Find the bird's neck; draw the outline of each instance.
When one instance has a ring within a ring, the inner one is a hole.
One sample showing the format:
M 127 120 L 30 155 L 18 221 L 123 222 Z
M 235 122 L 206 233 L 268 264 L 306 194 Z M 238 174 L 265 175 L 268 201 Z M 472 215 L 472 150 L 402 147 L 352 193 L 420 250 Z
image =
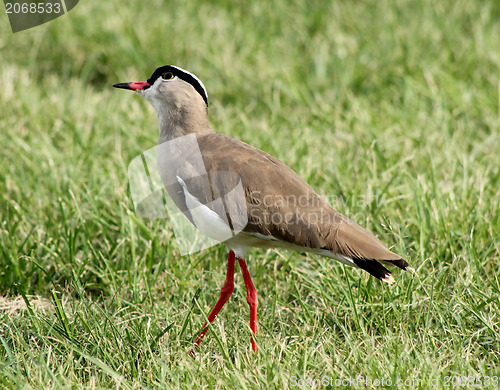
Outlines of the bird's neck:
M 168 110 L 168 109 L 157 111 L 159 126 L 159 140 L 163 142 L 190 134 L 199 134 L 213 131 L 209 122 L 206 107 L 201 110 L 194 110 L 191 108 L 181 107 L 175 110 Z

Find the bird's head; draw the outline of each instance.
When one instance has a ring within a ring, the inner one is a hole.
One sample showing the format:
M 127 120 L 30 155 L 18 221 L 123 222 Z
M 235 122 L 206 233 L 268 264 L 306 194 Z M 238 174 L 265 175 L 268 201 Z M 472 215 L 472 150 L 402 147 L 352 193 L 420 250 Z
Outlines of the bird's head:
M 122 83 L 114 84 L 113 87 L 131 90 L 146 98 L 156 110 L 160 123 L 160 131 L 165 122 L 172 122 L 177 126 L 189 126 L 190 122 L 198 122 L 206 116 L 208 104 L 208 96 L 205 88 L 202 82 L 193 74 L 181 68 L 171 65 L 166 65 L 156 69 L 147 81 Z

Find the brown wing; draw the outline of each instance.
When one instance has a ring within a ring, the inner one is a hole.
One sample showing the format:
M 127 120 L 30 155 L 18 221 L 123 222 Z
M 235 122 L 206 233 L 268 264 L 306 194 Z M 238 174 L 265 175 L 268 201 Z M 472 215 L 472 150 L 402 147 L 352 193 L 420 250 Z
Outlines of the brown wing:
M 186 182 L 190 193 L 196 196 L 204 204 L 224 196 L 241 180 L 245 193 L 245 201 L 234 198 L 226 198 L 225 210 L 214 210 L 218 213 L 225 213 L 232 226 L 246 221 L 242 231 L 267 236 L 295 245 L 311 249 L 321 249 L 345 256 L 353 260 L 355 264 L 380 279 L 386 279 L 390 274 L 378 261 L 395 265 L 403 269 L 409 265 L 398 255 L 388 250 L 383 243 L 372 234 L 336 211 L 322 198 L 299 176 L 281 161 L 262 151 L 240 141 L 215 132 L 196 135 L 207 178 L 192 178 Z M 178 170 L 194 169 L 180 164 Z M 245 218 L 241 218 L 241 212 L 246 212 Z M 246 210 L 241 204 L 246 201 Z
M 326 249 L 353 259 L 360 268 L 374 268 L 364 262 L 377 260 L 394 264 L 404 269 L 408 264 L 398 255 L 390 251 L 375 236 L 333 209 L 326 201 L 313 191 L 311 187 L 291 169 L 279 160 L 262 151 L 242 142 L 218 133 L 211 133 L 207 135 L 197 136 L 205 165 L 208 171 L 233 171 L 240 177 L 245 189 L 247 201 L 248 223 L 243 231 L 272 237 L 300 246 L 317 249 Z M 371 272 L 376 270 L 366 269 Z

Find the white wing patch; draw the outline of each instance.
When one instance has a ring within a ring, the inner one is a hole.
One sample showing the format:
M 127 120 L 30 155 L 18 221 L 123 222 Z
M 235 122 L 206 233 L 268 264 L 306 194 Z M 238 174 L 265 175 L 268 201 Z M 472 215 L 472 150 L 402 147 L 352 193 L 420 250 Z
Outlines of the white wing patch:
M 193 195 L 189 192 L 186 183 L 178 176 L 176 176 L 178 182 L 182 188 L 185 198 L 186 205 L 188 210 L 191 215 L 193 222 L 197 229 L 205 235 L 218 241 L 221 242 L 225 241 L 233 236 L 233 234 L 228 223 L 221 218 L 218 214 L 207 206 L 203 204 Z M 218 201 L 222 201 L 219 198 Z

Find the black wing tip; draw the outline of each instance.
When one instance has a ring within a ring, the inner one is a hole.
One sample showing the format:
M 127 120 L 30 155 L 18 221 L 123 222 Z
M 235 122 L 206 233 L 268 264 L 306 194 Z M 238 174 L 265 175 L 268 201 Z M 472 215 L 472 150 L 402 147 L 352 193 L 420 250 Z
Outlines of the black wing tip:
M 369 259 L 353 258 L 354 263 L 360 268 L 366 271 L 378 279 L 382 281 L 386 282 L 390 284 L 394 282 L 394 278 L 393 274 L 389 271 L 377 260 L 373 259 Z M 393 265 L 405 270 L 409 265 L 404 259 L 400 258 L 395 260 L 380 260 L 387 264 Z
M 398 267 L 399 268 L 403 270 L 407 270 L 406 269 L 409 265 L 409 263 L 405 260 L 401 258 L 400 259 L 392 260 L 385 260 L 385 262 Z
M 385 281 L 391 284 L 394 280 L 392 273 L 387 270 L 381 263 L 374 259 L 369 259 L 353 258 L 354 263 L 360 268 L 366 271 L 381 281 Z

